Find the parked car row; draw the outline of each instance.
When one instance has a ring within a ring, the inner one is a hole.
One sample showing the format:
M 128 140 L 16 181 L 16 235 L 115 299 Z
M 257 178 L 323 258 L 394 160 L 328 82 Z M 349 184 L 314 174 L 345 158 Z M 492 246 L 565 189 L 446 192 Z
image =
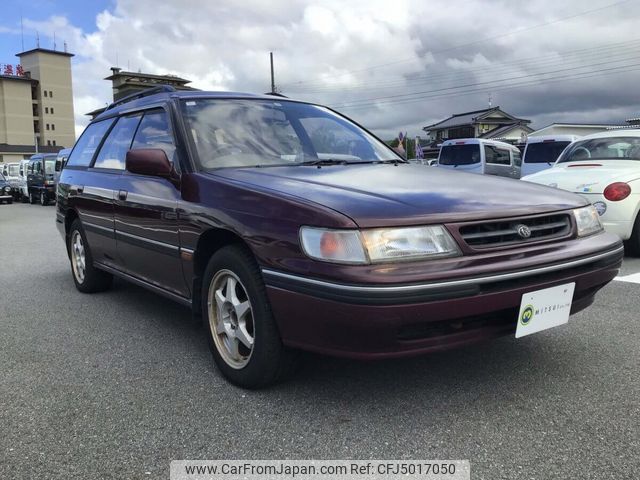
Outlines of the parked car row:
M 481 139 L 458 139 L 446 141 L 442 144 L 436 166 L 457 171 L 516 178 L 576 193 L 594 205 L 606 229 L 625 241 L 629 253 L 640 255 L 640 129 L 619 129 L 585 136 L 566 135 L 531 137 L 527 140 L 522 160 L 517 148 L 507 143 Z
M 12 201 L 28 202 L 32 204 L 39 203 L 44 206 L 56 200 L 56 183 L 62 169 L 72 149 L 63 149 L 57 154 L 37 154 L 27 159 L 17 162 L 2 165 L 2 173 L 11 188 Z

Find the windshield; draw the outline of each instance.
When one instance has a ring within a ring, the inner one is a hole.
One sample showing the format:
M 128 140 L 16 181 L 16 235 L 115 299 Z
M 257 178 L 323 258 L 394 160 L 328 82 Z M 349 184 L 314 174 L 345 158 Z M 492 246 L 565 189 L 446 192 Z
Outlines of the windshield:
M 438 164 L 443 165 L 468 165 L 480 163 L 480 148 L 478 144 L 465 144 L 463 145 L 449 145 L 441 148 L 440 156 L 438 160 Z
M 18 176 L 19 174 L 19 164 L 12 164 L 8 165 L 8 176 Z
M 208 99 L 184 100 L 183 103 L 191 138 L 196 147 L 201 166 L 206 170 L 224 167 L 248 167 L 298 164 L 322 160 L 346 163 L 399 160 L 393 151 L 364 130 L 324 107 L 278 100 Z
M 6 180 L 3 174 L 0 172 L 0 181 L 6 181 Z
M 562 152 L 571 142 L 567 141 L 549 141 L 547 142 L 542 142 L 530 143 L 527 145 L 524 159 L 524 163 L 554 163 L 558 158 Z
M 563 154 L 557 163 L 591 160 L 611 160 L 615 159 L 626 160 L 640 160 L 640 137 L 611 137 L 607 138 L 601 138 L 578 141 L 572 144 Z

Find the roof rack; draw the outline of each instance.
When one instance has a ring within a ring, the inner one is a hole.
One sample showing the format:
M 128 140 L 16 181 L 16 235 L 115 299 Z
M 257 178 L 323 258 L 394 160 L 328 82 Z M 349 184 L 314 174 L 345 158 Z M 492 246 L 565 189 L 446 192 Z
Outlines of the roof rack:
M 149 96 L 160 93 L 174 92 L 178 91 L 175 88 L 169 85 L 159 85 L 159 86 L 143 90 L 143 91 L 131 94 L 111 103 L 105 110 L 109 110 L 117 106 L 131 101 Z

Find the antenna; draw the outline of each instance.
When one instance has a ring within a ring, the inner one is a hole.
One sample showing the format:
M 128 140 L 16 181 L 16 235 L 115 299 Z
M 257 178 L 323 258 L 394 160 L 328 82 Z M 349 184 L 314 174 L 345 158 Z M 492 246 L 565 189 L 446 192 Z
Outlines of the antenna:
M 488 95 L 488 105 L 490 109 L 492 106 L 492 95 L 490 92 Z
M 276 89 L 275 85 L 274 74 L 273 53 L 274 52 L 270 52 L 270 62 L 271 82 L 271 94 L 276 93 Z
M 116 54 L 116 67 L 119 67 L 118 53 L 116 49 L 115 56 Z
M 67 43 L 65 39 L 63 46 L 64 44 L 64 52 L 67 53 Z
M 36 44 L 37 48 L 40 48 L 40 44 L 39 33 L 40 32 L 36 31 Z
M 56 48 L 56 34 L 54 30 L 53 37 L 53 49 L 55 52 Z

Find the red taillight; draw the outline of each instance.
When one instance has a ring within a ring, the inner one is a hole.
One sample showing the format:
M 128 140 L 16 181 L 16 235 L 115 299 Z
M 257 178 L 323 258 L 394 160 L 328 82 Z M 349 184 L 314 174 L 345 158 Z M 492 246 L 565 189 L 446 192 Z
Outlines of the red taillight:
M 607 186 L 604 191 L 604 196 L 607 200 L 612 201 L 620 201 L 626 198 L 630 195 L 631 191 L 630 187 L 627 183 L 621 182 L 616 182 Z

